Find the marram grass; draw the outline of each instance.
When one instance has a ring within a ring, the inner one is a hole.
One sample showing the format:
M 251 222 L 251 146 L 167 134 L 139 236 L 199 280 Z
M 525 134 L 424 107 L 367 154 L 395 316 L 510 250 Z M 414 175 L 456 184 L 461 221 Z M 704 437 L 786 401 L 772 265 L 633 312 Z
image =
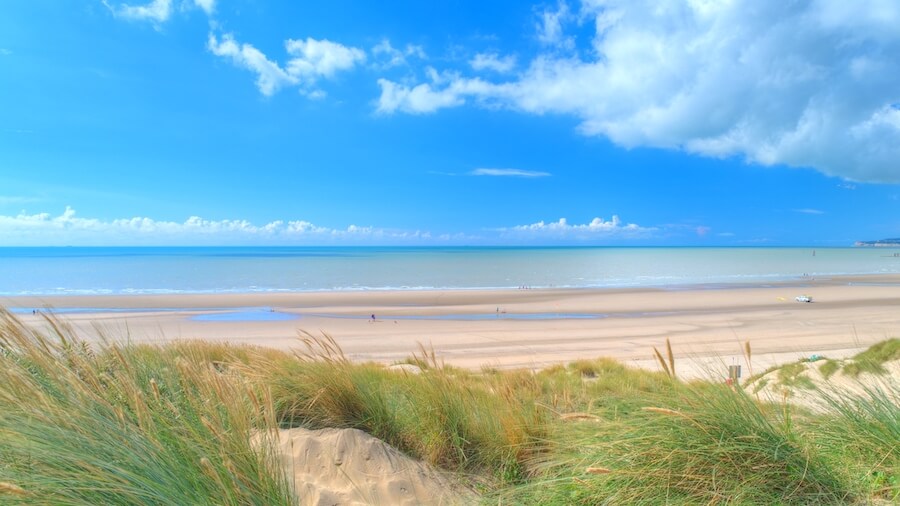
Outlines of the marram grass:
M 190 360 L 190 347 L 185 347 L 186 358 L 167 361 L 159 349 L 108 344 L 92 350 L 57 320 L 46 319 L 47 333 L 27 328 L 8 313 L 0 313 L 0 424 L 0 504 L 106 505 L 124 504 L 194 504 L 261 505 L 294 504 L 294 497 L 267 444 L 251 447 L 251 434 L 264 433 L 275 426 L 271 411 L 249 400 L 257 395 L 238 378 L 223 374 L 205 364 Z
M 0 315 L 0 504 L 297 504 L 291 488 L 273 453 L 270 436 L 277 427 L 359 427 L 425 462 L 473 477 L 488 504 L 860 504 L 896 502 L 900 496 L 900 412 L 896 382 L 872 387 L 866 396 L 821 392 L 830 408 L 824 413 L 797 413 L 788 405 L 764 404 L 741 390 L 707 382 L 682 383 L 674 378 L 675 366 L 671 346 L 658 355 L 670 374 L 635 370 L 610 359 L 584 360 L 535 372 L 525 370 L 472 372 L 443 365 L 433 352 L 423 349 L 407 361 L 421 367 L 418 374 L 348 360 L 330 337 L 301 336 L 306 351 L 294 355 L 252 347 L 193 342 L 154 346 L 117 344 L 112 338 L 89 347 L 61 322 L 50 318 L 36 331 L 5 312 Z M 875 361 L 894 352 L 886 345 Z

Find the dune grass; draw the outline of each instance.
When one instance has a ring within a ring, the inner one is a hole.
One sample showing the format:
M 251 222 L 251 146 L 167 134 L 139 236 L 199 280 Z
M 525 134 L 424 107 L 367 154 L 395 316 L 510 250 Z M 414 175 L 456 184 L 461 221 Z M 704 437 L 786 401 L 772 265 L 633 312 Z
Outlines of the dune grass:
M 900 382 L 895 378 L 880 385 L 865 387 L 865 395 L 852 395 L 838 391 L 827 391 L 822 394 L 829 409 L 827 413 L 813 422 L 812 441 L 829 460 L 834 467 L 845 471 L 850 480 L 869 495 L 896 503 L 900 502 Z
M 431 350 L 422 349 L 405 362 L 418 365 L 418 373 L 348 360 L 330 337 L 303 336 L 304 351 L 293 354 L 251 347 L 183 341 L 160 346 L 118 344 L 111 340 L 88 347 L 61 322 L 48 317 L 39 332 L 6 313 L 0 315 L 0 504 L 297 504 L 273 453 L 270 436 L 276 427 L 359 428 L 420 459 L 470 477 L 488 504 L 858 504 L 900 500 L 900 407 L 900 387 L 888 380 L 863 396 L 820 391 L 828 408 L 824 413 L 802 413 L 785 403 L 766 404 L 740 389 L 703 381 L 687 383 L 676 379 L 671 347 L 657 355 L 670 372 L 637 371 L 611 359 L 583 360 L 538 371 L 464 370 L 444 365 Z M 872 362 L 882 363 L 894 353 L 893 343 L 872 351 Z M 789 370 L 780 381 L 796 381 Z
M 886 361 L 896 360 L 900 360 L 900 339 L 893 338 L 876 344 L 866 350 L 852 357 L 852 361 L 843 365 L 843 372 L 849 376 L 856 377 L 863 373 L 868 373 L 880 375 L 887 373 L 883 365 Z
M 272 362 L 259 369 L 257 380 L 271 386 L 279 422 L 284 426 L 357 428 L 366 431 L 411 455 L 443 468 L 466 473 L 487 473 L 503 482 L 518 482 L 527 475 L 526 463 L 536 454 L 542 451 L 545 411 L 537 408 L 520 382 L 523 378 L 510 375 L 484 376 L 442 365 L 433 354 L 423 349 L 411 362 L 418 364 L 422 370 L 418 374 L 392 370 L 376 364 L 356 364 L 346 359 L 332 339 L 305 336 L 306 351 L 293 360 Z
M 725 385 L 698 384 L 673 385 L 668 389 L 643 395 L 636 403 L 644 405 L 629 411 L 618 411 L 615 416 L 600 409 L 596 418 L 561 422 L 554 435 L 558 440 L 559 451 L 550 461 L 542 478 L 499 494 L 505 504 L 706 504 L 721 503 L 744 504 L 843 504 L 855 500 L 855 491 L 831 463 L 805 442 L 783 412 L 761 404 L 740 389 L 732 390 Z
M 293 504 L 294 500 L 287 481 L 277 469 L 272 451 L 264 442 L 254 449 L 249 436 L 274 428 L 273 411 L 239 379 L 221 373 L 199 361 L 191 360 L 192 347 L 186 346 L 176 353 L 151 347 L 134 347 L 109 344 L 93 349 L 82 342 L 61 322 L 47 318 L 47 332 L 31 330 L 7 313 L 0 313 L 0 452 L 0 501 L 4 504 L 255 504 L 262 505 Z

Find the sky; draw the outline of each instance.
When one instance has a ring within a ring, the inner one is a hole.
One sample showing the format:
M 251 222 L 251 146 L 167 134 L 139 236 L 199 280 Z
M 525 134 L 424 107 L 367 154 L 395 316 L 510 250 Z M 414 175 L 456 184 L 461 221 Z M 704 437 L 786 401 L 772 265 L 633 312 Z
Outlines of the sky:
M 405 245 L 850 246 L 854 241 L 900 237 L 900 3 L 894 1 L 671 0 L 445 1 L 283 0 L 7 0 L 0 18 L 0 246 L 137 245 Z

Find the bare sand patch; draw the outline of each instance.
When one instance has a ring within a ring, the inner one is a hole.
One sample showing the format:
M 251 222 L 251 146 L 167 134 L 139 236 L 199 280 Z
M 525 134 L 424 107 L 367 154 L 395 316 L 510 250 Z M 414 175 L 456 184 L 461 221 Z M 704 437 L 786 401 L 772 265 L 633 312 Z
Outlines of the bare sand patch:
M 330 429 L 312 430 L 295 428 L 279 430 L 276 445 L 283 467 L 293 481 L 294 487 L 301 504 L 320 506 L 340 505 L 344 506 L 381 504 L 390 505 L 459 505 L 477 502 L 476 494 L 463 486 L 452 476 L 407 456 L 384 442 L 362 431 L 354 429 Z

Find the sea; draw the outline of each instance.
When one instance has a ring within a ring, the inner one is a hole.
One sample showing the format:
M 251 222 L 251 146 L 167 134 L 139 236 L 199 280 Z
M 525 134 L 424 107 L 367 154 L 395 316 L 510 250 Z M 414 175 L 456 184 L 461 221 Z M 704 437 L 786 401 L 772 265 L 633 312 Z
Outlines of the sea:
M 108 247 L 0 247 L 0 296 L 44 295 L 170 294 L 390 290 L 547 288 L 692 287 L 699 285 L 734 285 L 759 284 L 833 276 L 900 273 L 900 248 L 761 248 L 577 247 Z

